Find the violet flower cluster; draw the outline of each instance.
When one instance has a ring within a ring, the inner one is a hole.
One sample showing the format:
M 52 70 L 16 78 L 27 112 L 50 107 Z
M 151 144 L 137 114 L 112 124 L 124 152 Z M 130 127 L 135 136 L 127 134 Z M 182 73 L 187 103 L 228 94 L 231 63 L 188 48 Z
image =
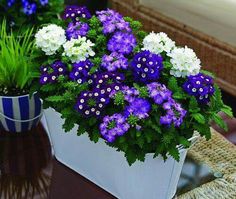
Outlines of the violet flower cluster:
M 166 113 L 160 117 L 160 124 L 170 126 L 172 123 L 175 127 L 179 127 L 182 124 L 183 120 L 187 113 L 187 111 L 182 108 L 180 104 L 175 101 L 172 97 L 172 92 L 168 89 L 167 89 L 165 85 L 155 82 L 148 84 L 147 86 L 149 93 L 150 96 L 154 101 L 157 105 L 161 105 L 163 109 L 164 109 Z
M 87 61 L 82 61 L 78 63 L 75 63 L 71 66 L 73 67 L 71 73 L 70 71 L 69 77 L 72 81 L 76 81 L 77 83 L 82 84 L 86 82 L 91 83 L 89 84 L 93 83 L 93 81 L 92 77 L 89 72 L 93 66 L 93 63 L 89 60 L 85 60 Z
M 102 57 L 102 61 L 101 66 L 107 70 L 108 71 L 115 71 L 119 69 L 127 69 L 128 67 L 128 59 L 123 55 L 116 52 L 114 52 L 109 55 L 105 55 Z
M 72 19 L 73 22 L 80 21 L 80 18 L 84 18 L 88 19 L 91 18 L 91 14 L 90 13 L 86 7 L 74 6 L 75 5 L 71 6 L 67 6 L 64 13 L 64 18 L 67 19 Z
M 159 79 L 161 72 L 163 68 L 163 60 L 161 56 L 156 54 L 154 54 L 149 51 L 141 51 L 135 55 L 131 63 L 133 74 L 135 81 L 138 82 L 147 83 L 155 81 Z
M 44 85 L 50 83 L 55 83 L 60 75 L 66 75 L 68 73 L 66 65 L 61 61 L 59 60 L 56 61 L 51 64 L 52 65 L 42 66 L 40 68 L 41 75 L 40 78 L 40 84 Z
M 43 0 L 35 1 L 25 0 L 21 0 L 21 2 L 23 13 L 25 13 L 27 15 L 31 15 L 36 13 L 38 5 L 39 6 L 43 6 L 43 7 L 48 5 L 49 1 L 50 0 Z M 7 5 L 9 8 L 13 6 L 16 2 L 16 0 L 7 0 Z
M 183 89 L 190 95 L 195 96 L 199 103 L 206 104 L 209 102 L 211 96 L 214 94 L 215 90 L 213 84 L 213 78 L 207 75 L 205 75 L 201 73 L 198 74 L 193 76 L 189 76 L 183 86 Z
M 123 135 L 129 130 L 130 126 L 127 122 L 125 117 L 121 114 L 115 114 L 111 116 L 106 116 L 103 118 L 103 122 L 100 125 L 100 132 L 103 137 L 109 142 L 114 142 L 116 138 Z
M 64 19 L 69 19 L 73 21 L 69 23 L 67 28 L 66 31 L 66 35 L 68 40 L 74 39 L 78 39 L 80 35 L 81 37 L 86 36 L 89 30 L 89 25 L 86 23 L 81 21 L 80 19 L 82 18 L 89 19 L 91 18 L 91 14 L 90 13 L 86 7 L 72 6 L 67 6 L 64 13 Z
M 114 33 L 116 30 L 128 32 L 131 32 L 131 29 L 129 23 L 124 20 L 122 15 L 117 12 L 113 11 L 115 10 L 108 9 L 108 10 L 101 11 L 97 11 L 96 13 L 98 17 L 98 19 L 102 22 L 103 26 L 103 33 L 105 34 Z
M 108 43 L 108 50 L 112 52 L 117 52 L 126 55 L 130 54 L 133 50 L 136 45 L 136 40 L 135 36 L 131 33 L 123 32 L 119 31 L 121 32 L 116 32 L 111 38 Z
M 81 22 L 77 21 L 75 22 L 70 22 L 66 30 L 66 35 L 68 40 L 73 39 L 71 38 L 75 39 L 78 39 L 79 36 L 86 36 L 89 30 L 89 25 L 86 23 Z

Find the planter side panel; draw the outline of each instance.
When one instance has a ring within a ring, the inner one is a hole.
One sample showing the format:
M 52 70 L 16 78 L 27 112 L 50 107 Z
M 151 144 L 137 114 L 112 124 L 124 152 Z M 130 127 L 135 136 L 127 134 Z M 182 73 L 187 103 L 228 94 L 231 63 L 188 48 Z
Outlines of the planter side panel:
M 120 199 L 129 199 L 133 198 L 138 199 L 142 199 L 146 198 L 151 199 L 169 199 L 174 196 L 182 167 L 186 154 L 186 150 L 181 151 L 181 161 L 177 162 L 172 158 L 168 158 L 165 163 L 161 157 L 153 159 L 151 154 L 146 156 L 145 163 L 137 162 L 130 167 L 127 163 L 123 153 L 117 152 L 112 148 L 108 147 L 101 138 L 97 144 L 90 141 L 87 135 L 83 135 L 79 137 L 75 134 L 78 126 L 68 133 L 65 133 L 62 128 L 63 121 L 60 117 L 60 114 L 51 109 L 47 109 L 45 112 L 48 126 L 54 149 L 56 158 L 61 162 L 88 179 Z

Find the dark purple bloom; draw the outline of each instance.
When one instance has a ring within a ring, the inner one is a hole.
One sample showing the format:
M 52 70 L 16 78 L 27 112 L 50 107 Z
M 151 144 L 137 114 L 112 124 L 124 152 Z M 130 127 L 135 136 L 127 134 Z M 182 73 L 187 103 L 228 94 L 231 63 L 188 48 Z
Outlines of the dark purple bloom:
M 40 84 L 44 85 L 50 83 L 55 83 L 57 81 L 58 75 L 54 73 L 48 74 L 44 73 L 46 74 L 41 74 L 40 78 L 39 82 L 40 80 Z
M 101 66 L 108 70 L 109 71 L 116 71 L 118 69 L 127 69 L 128 65 L 128 59 L 123 56 L 123 55 L 116 52 L 114 52 L 109 55 L 105 55 L 103 56 Z
M 135 47 L 136 45 L 136 40 L 135 36 L 131 33 L 127 33 L 123 32 L 119 31 L 121 32 L 116 32 L 111 38 L 108 42 L 108 50 L 112 52 L 116 52 L 127 55 L 131 53 Z
M 215 90 L 213 84 L 213 78 L 209 76 L 200 73 L 198 74 L 193 76 L 189 76 L 186 82 L 184 83 L 183 88 L 189 95 L 195 96 L 199 103 L 206 104 L 209 102 L 210 98 L 214 93 Z
M 50 82 L 50 75 L 48 74 L 42 74 L 40 77 L 40 84 L 44 85 Z
M 66 19 L 70 18 L 71 19 L 75 22 L 80 20 L 80 18 L 85 18 L 89 19 L 91 18 L 91 14 L 90 13 L 86 7 L 72 6 L 67 6 L 64 13 L 64 18 Z
M 51 69 L 52 68 L 54 73 L 58 75 L 65 75 L 67 73 L 67 69 L 65 64 L 61 61 L 58 60 L 56 61 L 51 65 Z
M 95 117 L 100 117 L 102 112 L 105 107 L 109 102 L 109 96 L 108 98 L 105 94 L 101 94 L 100 90 L 99 89 L 95 89 L 92 91 L 82 92 L 78 98 L 77 103 L 75 107 L 76 110 L 86 117 L 97 116 Z
M 156 83 L 158 82 L 154 82 L 147 85 L 147 86 L 149 93 L 150 97 L 155 101 L 155 103 L 159 105 L 164 103 L 166 100 L 167 102 L 170 97 L 171 99 L 172 92 L 168 89 L 167 88 L 164 84 Z
M 89 73 L 92 67 L 93 67 L 93 63 L 89 60 L 85 60 L 87 61 L 82 61 L 78 63 L 74 63 L 73 66 L 73 68 L 69 75 L 70 79 L 74 81 L 76 81 L 80 84 L 87 82 L 91 84 L 92 83 L 93 83 L 92 77 L 91 77 L 90 73 Z
M 22 0 L 23 12 L 27 15 L 31 15 L 35 13 L 37 8 L 37 7 L 36 3 L 30 3 L 29 1 L 25 0 L 23 2 Z
M 131 29 L 129 23 L 125 21 L 121 15 L 113 10 L 109 9 L 105 10 L 96 12 L 97 15 L 99 20 L 102 22 L 103 26 L 103 33 L 106 34 L 112 33 L 116 31 L 117 30 L 129 32 L 131 32 Z
M 48 4 L 48 0 L 40 0 L 40 4 L 43 6 L 47 5 Z
M 116 138 L 123 135 L 129 130 L 130 126 L 126 121 L 125 117 L 123 115 L 119 114 L 115 114 L 111 116 L 105 116 L 103 119 L 103 123 L 100 124 L 100 133 L 104 138 L 105 139 L 109 142 L 114 142 Z
M 149 51 L 141 51 L 135 55 L 131 63 L 133 74 L 135 81 L 141 82 L 143 83 L 147 83 L 155 81 L 158 79 L 159 79 L 161 72 L 163 68 L 163 60 L 161 56 L 161 55 L 154 54 Z
M 122 73 L 114 72 L 104 72 L 100 73 L 94 74 L 93 79 L 94 87 L 95 87 L 101 90 L 102 93 L 106 94 L 106 95 L 111 97 L 112 96 L 121 89 L 123 85 L 122 83 L 124 80 L 124 76 Z
M 133 115 L 139 118 L 139 119 L 143 119 L 148 117 L 149 116 L 148 112 L 149 113 L 151 109 L 151 104 L 146 100 L 142 98 L 137 98 L 133 100 L 125 109 L 125 116 Z
M 165 115 L 160 117 L 160 124 L 170 126 L 172 123 L 175 127 L 179 127 L 183 122 L 183 120 L 186 115 L 187 111 L 182 108 L 180 104 L 175 101 L 174 99 L 170 98 L 169 99 L 169 100 L 163 104 L 163 108 L 166 112 L 166 114 Z
M 15 3 L 15 0 L 7 0 L 7 6 L 10 7 Z
M 66 34 L 67 38 L 68 39 L 70 40 L 71 38 L 76 39 L 78 39 L 79 36 L 86 36 L 88 31 L 89 31 L 89 27 L 87 23 L 77 22 L 70 22 L 66 30 Z
M 42 65 L 41 67 L 40 65 L 40 70 L 41 74 L 47 74 L 49 71 L 49 66 Z

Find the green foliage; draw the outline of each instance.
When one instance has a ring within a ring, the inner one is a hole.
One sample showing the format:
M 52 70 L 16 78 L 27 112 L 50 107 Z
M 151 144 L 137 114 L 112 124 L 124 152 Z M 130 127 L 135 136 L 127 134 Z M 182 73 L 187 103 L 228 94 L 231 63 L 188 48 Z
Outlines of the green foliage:
M 39 0 L 35 1 L 37 2 L 37 9 L 35 14 L 29 15 L 24 14 L 22 5 L 21 0 L 16 0 L 12 7 L 7 7 L 7 0 L 1 0 L 0 3 L 0 18 L 1 22 L 4 18 L 6 18 L 8 27 L 10 30 L 10 28 L 17 32 L 20 29 L 26 29 L 35 25 L 39 26 L 43 24 L 51 23 L 55 23 L 57 24 L 61 23 L 61 20 L 59 20 L 60 16 L 64 9 L 64 0 L 49 0 L 49 4 L 45 6 L 41 6 Z
M 1 40 L 0 41 L 0 87 L 4 87 L 8 90 L 17 89 L 21 90 L 28 89 L 31 83 L 34 78 L 38 77 L 39 73 L 36 66 L 34 62 L 35 55 L 34 54 L 34 43 L 31 38 L 32 38 L 33 30 L 32 28 L 27 30 L 21 34 L 21 37 L 17 37 L 12 33 L 8 34 L 6 28 L 6 22 L 4 19 L 0 28 L 0 36 Z

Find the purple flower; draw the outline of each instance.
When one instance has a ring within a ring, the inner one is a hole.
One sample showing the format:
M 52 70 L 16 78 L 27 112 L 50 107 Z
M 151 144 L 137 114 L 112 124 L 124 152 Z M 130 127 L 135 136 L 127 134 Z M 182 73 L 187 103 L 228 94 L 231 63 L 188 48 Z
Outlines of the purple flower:
M 105 96 L 107 95 L 101 94 L 101 93 L 99 89 L 95 89 L 92 91 L 82 92 L 78 98 L 75 108 L 78 112 L 80 112 L 83 116 L 88 117 L 94 116 L 99 117 L 101 116 L 101 113 L 105 107 L 109 102 L 109 97 Z
M 114 72 L 101 72 L 103 73 L 98 73 L 93 75 L 93 79 L 94 87 L 98 89 L 104 94 L 110 97 L 112 96 L 122 88 L 124 79 L 124 75 L 122 73 Z
M 123 32 L 119 31 L 121 32 L 116 32 L 111 38 L 108 42 L 108 50 L 112 52 L 116 52 L 127 55 L 131 53 L 136 45 L 136 40 L 135 36 L 131 33 L 127 33 Z
M 93 84 L 93 81 L 91 75 L 89 74 L 90 70 L 93 66 L 93 63 L 89 60 L 85 60 L 87 61 L 82 61 L 78 63 L 74 63 L 73 66 L 73 68 L 69 75 L 70 79 L 74 81 L 76 81 L 80 84 L 87 82 L 91 84 L 92 82 Z
M 106 34 L 112 33 L 116 31 L 117 30 L 128 32 L 131 32 L 131 29 L 129 23 L 125 21 L 121 15 L 113 10 L 109 9 L 105 10 L 96 12 L 97 15 L 99 20 L 102 22 L 103 26 L 103 33 Z
M 182 108 L 180 104 L 175 101 L 174 99 L 170 98 L 169 99 L 169 100 L 163 104 L 163 108 L 166 112 L 166 114 L 165 115 L 160 117 L 160 124 L 170 126 L 172 123 L 175 127 L 179 127 L 183 122 L 183 120 L 186 115 L 187 111 Z
M 106 116 L 103 118 L 103 122 L 101 123 L 99 129 L 100 127 L 100 133 L 104 138 L 105 139 L 109 142 L 114 142 L 116 138 L 123 135 L 129 130 L 130 126 L 126 121 L 125 117 L 120 114 L 115 114 L 111 116 Z
M 73 38 L 74 39 L 78 39 L 79 36 L 86 36 L 87 32 L 89 31 L 89 27 L 87 23 L 78 22 L 74 22 L 76 23 L 70 22 L 66 30 L 66 35 L 69 40 Z
M 23 1 L 22 2 L 23 8 L 23 12 L 27 15 L 31 15 L 35 13 L 37 8 L 37 7 L 36 3 L 29 3 L 29 1 L 25 0 Z
M 48 4 L 48 0 L 40 0 L 40 4 L 43 6 L 47 5 Z
M 67 73 L 67 69 L 65 64 L 61 61 L 58 60 L 52 63 L 54 64 L 51 65 L 51 69 L 52 68 L 54 73 L 58 75 L 65 75 Z
M 66 19 L 70 18 L 71 19 L 75 22 L 81 20 L 78 18 L 84 18 L 89 19 L 91 18 L 91 14 L 90 13 L 86 7 L 72 6 L 67 6 L 64 13 L 64 18 Z
M 40 77 L 40 84 L 44 85 L 50 82 L 50 75 L 48 74 L 42 74 Z
M 124 95 L 124 99 L 128 102 L 130 103 L 134 101 L 139 95 L 139 91 L 135 88 L 131 87 L 133 88 L 131 88 L 127 86 L 123 86 L 121 89 L 121 90 Z
M 210 98 L 214 93 L 215 90 L 213 84 L 213 78 L 209 76 L 200 73 L 194 76 L 189 76 L 186 82 L 184 83 L 183 88 L 189 95 L 195 96 L 199 103 L 206 104 L 209 102 Z
M 10 7 L 15 3 L 15 0 L 7 0 L 7 6 Z
M 49 66 L 46 66 L 42 65 L 41 67 L 40 65 L 40 70 L 41 74 L 47 74 L 49 71 Z
M 57 81 L 58 75 L 54 73 L 48 74 L 44 73 L 46 74 L 41 74 L 39 82 L 40 82 L 40 84 L 44 85 L 50 83 L 55 83 Z
M 172 92 L 168 89 L 167 88 L 164 84 L 156 83 L 158 82 L 154 82 L 147 85 L 147 86 L 149 93 L 150 97 L 155 101 L 155 103 L 159 105 L 163 103 L 169 99 L 170 97 L 171 99 Z
M 125 116 L 133 115 L 139 118 L 139 119 L 143 119 L 148 117 L 149 116 L 148 113 L 150 112 L 151 108 L 151 104 L 146 100 L 142 98 L 137 98 L 133 100 L 125 109 Z
M 109 71 L 116 71 L 118 69 L 127 69 L 128 65 L 128 59 L 123 56 L 123 55 L 116 52 L 114 52 L 109 55 L 105 55 L 103 56 L 101 66 L 108 70 Z
M 135 55 L 131 63 L 133 74 L 135 81 L 141 82 L 143 83 L 147 83 L 155 81 L 160 78 L 160 74 L 163 68 L 163 60 L 161 56 L 156 54 L 154 54 L 149 51 L 141 51 Z

